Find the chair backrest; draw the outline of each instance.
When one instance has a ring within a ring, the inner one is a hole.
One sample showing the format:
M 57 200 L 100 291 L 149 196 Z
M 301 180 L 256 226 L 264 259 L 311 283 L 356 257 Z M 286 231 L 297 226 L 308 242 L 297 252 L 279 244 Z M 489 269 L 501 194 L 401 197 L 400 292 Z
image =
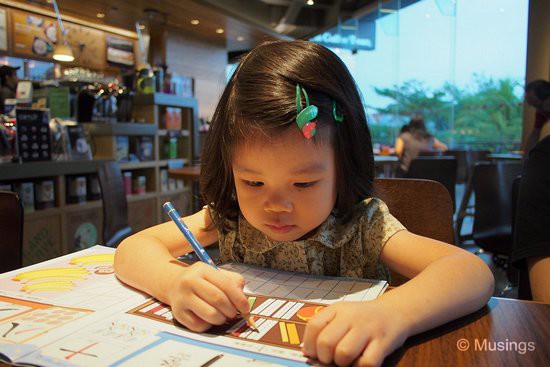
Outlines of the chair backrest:
M 98 170 L 98 177 L 101 188 L 103 209 L 103 244 L 110 247 L 116 247 L 126 237 L 131 234 L 132 230 L 128 221 L 128 209 L 126 195 L 124 188 L 121 170 L 117 162 L 113 161 L 109 161 L 101 165 Z
M 480 162 L 475 165 L 472 180 L 473 188 L 475 195 L 475 209 L 472 236 L 477 246 L 496 255 L 510 255 L 512 240 L 512 211 L 513 207 L 512 200 L 514 179 L 522 172 L 522 163 L 499 161 L 497 162 Z
M 468 179 L 472 178 L 474 168 L 475 166 L 478 162 L 487 161 L 489 160 L 488 157 L 491 152 L 487 150 L 472 150 L 466 152 L 466 156 L 467 168 Z
M 379 178 L 374 180 L 375 195 L 384 201 L 388 207 L 391 214 L 401 222 L 410 232 L 452 244 L 456 243 L 453 225 L 453 206 L 449 191 L 440 183 L 432 180 L 397 178 Z M 409 279 L 391 271 L 391 286 L 398 286 Z
M 462 150 L 457 149 L 453 150 L 446 150 L 445 155 L 456 157 L 457 163 L 457 175 L 456 182 L 460 184 L 468 182 L 468 181 L 472 174 L 474 165 L 478 162 L 487 160 L 487 156 L 491 153 L 486 150 Z
M 455 190 L 457 171 L 457 160 L 451 156 L 420 156 L 412 160 L 408 172 L 403 176 L 406 178 L 416 178 L 432 180 L 439 182 L 448 190 L 452 200 L 453 210 L 455 206 Z
M 454 244 L 455 240 L 453 224 L 453 210 L 451 197 L 447 189 L 440 183 L 432 180 L 399 178 L 379 178 L 374 180 L 375 194 L 387 204 L 391 214 L 399 220 L 410 232 L 442 241 L 447 243 Z
M 22 267 L 24 211 L 20 198 L 17 193 L 9 191 L 0 191 L 0 232 L 2 235 L 0 242 L 0 273 L 17 269 Z
M 518 272 L 518 299 L 528 300 L 532 300 L 532 295 L 530 287 L 530 283 L 528 271 L 527 267 L 521 267 Z M 521 181 L 521 174 L 513 180 L 512 187 L 512 241 L 515 237 L 515 221 L 516 217 L 519 194 L 519 189 Z M 514 267 L 509 265 L 508 270 Z

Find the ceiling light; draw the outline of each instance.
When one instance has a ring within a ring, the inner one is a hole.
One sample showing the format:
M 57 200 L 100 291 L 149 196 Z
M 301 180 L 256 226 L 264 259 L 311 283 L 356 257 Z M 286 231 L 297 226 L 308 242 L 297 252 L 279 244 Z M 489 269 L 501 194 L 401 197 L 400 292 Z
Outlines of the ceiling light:
M 314 5 L 314 1 L 312 0 L 307 0 L 306 4 L 310 6 Z
M 65 44 L 60 44 L 55 47 L 53 57 L 54 60 L 62 62 L 69 62 L 74 61 L 74 55 L 69 45 Z
M 197 19 L 193 19 L 189 22 L 193 25 L 197 25 L 201 22 Z
M 235 39 L 240 42 L 244 41 L 245 38 L 243 36 L 239 36 Z
M 99 12 L 96 14 L 97 19 L 98 18 L 103 18 L 105 17 L 105 13 Z
M 217 30 L 216 28 L 216 33 L 220 34 L 224 33 L 224 29 L 222 28 L 218 28 Z
M 55 10 L 61 32 L 62 36 L 61 41 L 55 48 L 53 54 L 53 59 L 57 61 L 65 62 L 69 62 L 74 61 L 74 55 L 70 47 L 67 42 L 66 38 L 66 34 L 59 11 L 56 0 L 52 0 L 53 5 Z

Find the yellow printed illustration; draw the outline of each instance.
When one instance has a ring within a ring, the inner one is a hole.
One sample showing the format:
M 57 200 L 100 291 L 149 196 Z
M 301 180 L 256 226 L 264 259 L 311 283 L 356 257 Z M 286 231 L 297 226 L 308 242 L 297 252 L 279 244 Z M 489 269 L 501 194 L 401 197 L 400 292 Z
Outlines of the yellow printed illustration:
M 120 301 L 116 289 L 120 294 L 120 284 L 113 275 L 114 249 L 102 249 L 98 251 L 91 248 L 58 259 L 54 262 L 49 262 L 47 267 L 26 269 L 12 272 L 10 275 L 0 278 L 0 294 L 8 297 L 13 296 L 40 302 L 60 302 L 71 307 L 96 308 L 107 307 Z
M 69 265 L 75 265 L 78 267 L 50 268 L 30 271 L 17 274 L 13 278 L 14 281 L 18 281 L 22 283 L 20 291 L 28 293 L 59 291 L 70 291 L 76 286 L 75 282 L 88 279 L 89 275 L 92 273 L 100 275 L 103 274 L 112 274 L 113 270 L 112 266 L 114 259 L 114 254 L 97 254 L 75 257 L 69 261 Z M 84 267 L 94 266 L 95 268 L 90 271 Z

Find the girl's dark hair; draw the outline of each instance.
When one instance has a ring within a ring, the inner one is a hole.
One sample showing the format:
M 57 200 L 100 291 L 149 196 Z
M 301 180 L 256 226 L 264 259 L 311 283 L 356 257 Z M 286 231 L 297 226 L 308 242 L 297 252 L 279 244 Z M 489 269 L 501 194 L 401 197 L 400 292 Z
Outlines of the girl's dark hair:
M 421 116 L 415 116 L 410 119 L 409 124 L 409 128 L 408 130 L 410 133 L 418 138 L 423 139 L 431 138 L 433 136 L 427 131 L 424 120 Z
M 374 166 L 372 144 L 363 106 L 356 84 L 343 62 L 333 52 L 318 44 L 299 40 L 295 41 L 279 41 L 263 43 L 244 56 L 229 81 L 216 108 L 202 153 L 201 177 L 200 182 L 202 199 L 213 208 L 213 223 L 221 230 L 227 230 L 223 224 L 225 219 L 236 219 L 239 213 L 232 169 L 232 157 L 235 147 L 260 132 L 267 137 L 279 135 L 291 129 L 298 129 L 296 122 L 296 85 L 300 84 L 308 93 L 310 102 L 318 107 L 317 133 L 312 139 L 318 144 L 331 143 L 335 150 L 337 196 L 334 213 L 345 221 L 350 219 L 354 204 L 373 194 Z M 338 115 L 343 115 L 344 122 L 336 122 L 333 117 L 333 101 L 335 101 Z

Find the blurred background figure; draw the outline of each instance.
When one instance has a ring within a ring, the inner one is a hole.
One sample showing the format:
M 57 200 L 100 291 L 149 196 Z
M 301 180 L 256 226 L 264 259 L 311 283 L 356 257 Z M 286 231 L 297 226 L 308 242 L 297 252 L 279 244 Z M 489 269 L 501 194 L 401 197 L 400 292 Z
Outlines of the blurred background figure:
M 441 151 L 445 151 L 448 149 L 446 145 L 437 139 L 427 131 L 424 120 L 421 116 L 416 116 L 411 118 L 409 124 L 402 127 L 400 133 L 395 142 L 395 154 L 399 157 L 400 163 L 396 173 L 396 177 L 401 177 L 408 171 L 411 161 L 415 158 L 419 156 L 421 152 Z
M 541 302 L 550 303 L 550 225 L 550 168 L 550 136 L 547 136 L 535 145 L 529 154 L 529 158 L 524 167 L 519 187 L 515 217 L 515 225 L 512 257 L 511 261 L 520 271 L 520 297 L 522 292 L 522 276 L 527 269 L 529 287 L 531 296 L 530 298 L 526 292 L 528 298 Z
M 1 82 L 0 91 L 0 114 L 4 114 L 4 103 L 6 99 L 12 98 L 16 98 L 16 91 L 19 80 L 17 76 L 17 71 L 20 67 L 12 67 L 8 65 L 2 65 L 0 68 L 0 84 Z
M 524 148 L 524 158 L 527 159 L 530 151 L 537 143 L 539 141 L 550 134 L 550 123 L 547 122 L 550 120 L 550 82 L 540 79 L 528 83 L 525 88 L 525 103 L 530 106 L 536 109 L 535 120 L 533 129 L 529 135 Z

